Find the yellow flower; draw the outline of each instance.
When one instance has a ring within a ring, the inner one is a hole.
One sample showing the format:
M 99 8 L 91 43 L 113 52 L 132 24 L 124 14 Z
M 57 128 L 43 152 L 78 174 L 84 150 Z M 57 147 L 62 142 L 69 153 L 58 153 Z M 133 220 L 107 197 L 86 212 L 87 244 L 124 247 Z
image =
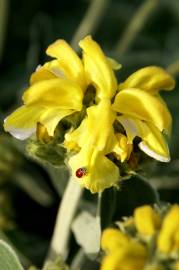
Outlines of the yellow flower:
M 160 233 L 158 239 L 158 249 L 162 252 L 167 253 L 167 254 L 174 251 L 179 250 L 179 206 L 177 205 L 173 205 L 175 206 L 172 206 L 168 213 L 166 215 L 164 219 Z
M 78 154 L 73 156 L 69 161 L 74 176 L 78 169 L 85 168 L 82 181 L 77 178 L 81 184 L 89 189 L 93 192 L 101 191 L 117 183 L 119 179 L 119 172 L 114 164 L 110 160 L 106 158 L 106 155 L 112 153 L 122 162 L 128 159 L 132 150 L 133 139 L 138 135 L 143 141 L 138 146 L 149 155 L 162 161 L 169 161 L 169 154 L 168 147 L 164 139 L 162 132 L 165 128 L 169 132 L 171 121 L 171 116 L 165 104 L 158 96 L 154 96 L 152 92 L 162 89 L 174 87 L 174 82 L 170 75 L 162 69 L 157 67 L 150 67 L 140 70 L 132 75 L 133 81 L 129 77 L 127 81 L 120 85 L 120 91 L 116 96 L 113 104 L 111 104 L 111 98 L 115 95 L 117 87 L 115 76 L 107 58 L 105 56 L 98 44 L 92 41 L 89 36 L 80 42 L 83 52 L 83 58 L 85 71 L 87 75 L 87 81 L 96 88 L 98 105 L 95 105 L 87 109 L 87 116 L 77 130 L 76 130 L 65 135 L 65 145 L 73 145 L 80 148 Z M 123 125 L 126 130 L 128 138 L 123 134 L 117 133 L 113 130 L 113 124 L 116 119 Z M 130 84 L 137 79 L 138 83 L 135 84 L 136 89 L 130 88 Z M 128 88 L 122 90 L 122 85 Z M 117 112 L 124 115 L 117 116 Z M 147 82 L 144 85 L 144 76 Z M 103 146 L 98 145 L 103 141 Z M 96 139 L 97 137 L 101 140 Z
M 117 223 L 121 229 L 105 229 L 102 234 L 101 243 L 101 248 L 106 252 L 102 261 L 101 270 L 141 270 L 161 270 L 168 269 L 179 270 L 179 205 L 173 205 L 167 212 L 163 218 L 163 211 L 159 212 L 148 205 L 145 206 L 139 207 L 134 210 L 134 216 L 128 218 L 131 226 L 126 226 L 126 218 L 122 221 Z M 142 236 L 154 236 L 152 237 L 140 237 Z
M 54 131 L 59 121 L 65 117 L 73 113 L 82 109 L 82 105 L 83 93 L 86 85 L 83 65 L 80 59 L 68 44 L 63 40 L 58 40 L 47 49 L 47 54 L 58 59 L 47 63 L 44 66 L 37 68 L 36 72 L 32 74 L 30 81 L 30 86 L 24 93 L 22 98 L 25 105 L 23 105 L 8 117 L 6 118 L 4 126 L 6 131 L 8 131 L 14 136 L 19 139 L 25 139 L 32 135 L 36 131 L 37 123 L 39 123 L 46 128 L 49 136 L 54 136 Z
M 134 222 L 138 232 L 143 235 L 146 236 L 152 236 L 159 228 L 161 223 L 161 219 L 160 217 L 152 207 L 148 205 L 144 205 L 146 206 L 142 206 L 135 209 L 134 214 Z
M 146 261 L 148 256 L 146 248 L 141 244 L 140 243 L 130 239 L 124 234 L 118 230 L 116 229 L 106 229 L 103 233 L 101 243 L 102 248 L 106 251 L 106 255 L 102 261 L 101 270 L 143 270 Z
M 47 144 L 53 138 L 55 130 L 59 122 L 66 117 L 82 110 L 86 112 L 84 118 L 76 129 L 72 125 L 71 129 L 66 132 L 63 144 L 69 154 L 68 157 L 68 163 L 72 171 L 73 176 L 79 181 L 81 185 L 87 188 L 93 192 L 99 192 L 112 186 L 116 186 L 120 178 L 120 172 L 118 167 L 110 158 L 111 155 L 121 162 L 128 161 L 133 148 L 133 141 L 135 137 L 140 137 L 141 141 L 139 144 L 140 149 L 152 157 L 163 162 L 169 161 L 169 154 L 168 147 L 164 139 L 163 132 L 170 133 L 171 125 L 171 116 L 163 100 L 159 97 L 158 92 L 161 89 L 171 90 L 174 86 L 174 81 L 170 75 L 162 69 L 157 67 L 149 67 L 141 69 L 130 76 L 125 82 L 118 85 L 114 70 L 119 69 L 120 65 L 114 60 L 107 57 L 97 43 L 89 35 L 79 42 L 79 45 L 82 49 L 82 59 L 80 59 L 70 46 L 63 40 L 58 40 L 52 44 L 47 49 L 47 54 L 55 59 L 37 68 L 30 78 L 30 86 L 24 93 L 22 97 L 24 104 L 9 116 L 6 119 L 4 124 L 5 130 L 10 132 L 14 136 L 22 140 L 27 138 L 36 132 L 38 138 Z M 95 96 L 86 109 L 85 98 L 92 87 L 95 92 Z M 115 129 L 115 122 L 120 123 L 121 133 Z M 122 124 L 126 132 L 121 127 Z
M 122 124 L 126 131 L 128 139 L 128 143 L 132 143 L 134 138 L 138 136 L 142 139 L 138 147 L 147 154 L 157 160 L 164 162 L 168 162 L 170 158 L 168 147 L 163 135 L 163 132 L 169 135 L 171 130 L 171 121 L 172 121 L 170 113 L 165 103 L 158 94 L 158 90 L 170 90 L 174 88 L 175 82 L 171 76 L 166 71 L 158 67 L 152 66 L 141 69 L 129 76 L 127 80 L 119 85 L 119 92 L 114 99 L 113 109 L 122 115 L 117 118 L 120 123 Z

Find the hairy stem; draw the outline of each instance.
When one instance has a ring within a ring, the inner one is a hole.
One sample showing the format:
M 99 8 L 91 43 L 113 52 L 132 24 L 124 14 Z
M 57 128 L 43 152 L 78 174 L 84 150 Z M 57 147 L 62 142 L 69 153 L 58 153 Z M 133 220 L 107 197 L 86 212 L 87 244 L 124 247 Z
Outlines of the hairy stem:
M 79 201 L 81 197 L 83 190 L 77 182 L 72 178 L 70 178 L 61 202 L 59 208 L 57 215 L 56 222 L 54 230 L 52 237 L 48 256 L 46 262 L 49 260 L 53 260 L 57 255 L 60 255 L 65 259 L 68 253 L 68 242 L 70 234 L 70 229 L 72 221 L 77 209 Z
M 71 42 L 72 47 L 77 51 L 79 49 L 78 44 L 79 40 L 81 39 L 88 34 L 90 34 L 94 33 L 103 16 L 105 11 L 106 11 L 107 3 L 108 5 L 109 0 L 91 0 L 91 4 L 90 4 L 88 9 L 75 33 L 73 38 Z
M 85 260 L 85 254 L 82 248 L 80 248 L 78 252 L 74 258 L 71 264 L 70 270 L 76 270 L 81 268 Z
M 145 0 L 134 15 L 128 25 L 122 36 L 117 43 L 117 44 L 114 50 L 114 54 L 118 56 L 120 56 L 126 52 L 132 44 L 138 34 L 144 26 L 146 22 L 154 11 L 158 6 L 160 0 Z

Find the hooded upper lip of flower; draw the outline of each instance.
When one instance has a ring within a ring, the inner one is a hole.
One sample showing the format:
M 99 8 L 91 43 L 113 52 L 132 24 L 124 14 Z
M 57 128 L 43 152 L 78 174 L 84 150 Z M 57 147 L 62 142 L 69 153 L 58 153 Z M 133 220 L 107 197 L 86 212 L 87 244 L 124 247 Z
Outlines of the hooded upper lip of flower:
M 4 124 L 5 130 L 10 132 L 14 136 L 19 139 L 25 139 L 32 135 L 36 130 L 37 124 L 38 122 L 45 126 L 49 135 L 53 137 L 55 128 L 60 120 L 76 111 L 81 111 L 82 107 L 82 102 L 86 86 L 86 82 L 83 65 L 81 60 L 69 45 L 63 40 L 58 40 L 47 48 L 47 53 L 48 55 L 57 59 L 48 62 L 43 66 L 38 67 L 32 75 L 30 79 L 30 86 L 24 93 L 22 98 L 25 105 L 23 105 L 8 117 L 6 119 Z
M 174 79 L 163 69 L 159 67 L 151 66 L 140 69 L 127 78 L 125 82 L 119 85 L 119 92 L 116 97 L 112 108 L 123 115 L 118 117 L 118 121 L 123 125 L 126 131 L 129 143 L 137 136 L 141 138 L 141 142 L 139 145 L 140 149 L 150 156 L 160 161 L 167 162 L 171 159 L 170 158 L 167 144 L 163 135 L 170 135 L 172 119 L 169 111 L 165 103 L 158 94 L 159 90 L 172 90 L 175 85 Z
M 121 152 L 116 135 L 114 131 L 113 124 L 115 119 L 121 123 L 126 131 L 128 144 L 132 144 L 133 139 L 138 135 L 141 139 L 140 148 L 149 155 L 161 161 L 169 161 L 169 155 L 168 148 L 163 136 L 162 132 L 170 133 L 171 123 L 171 116 L 163 100 L 159 97 L 158 92 L 160 89 L 171 90 L 174 86 L 174 81 L 170 75 L 162 69 L 157 67 L 149 67 L 141 69 L 133 74 L 123 83 L 118 86 L 117 82 L 113 69 L 119 68 L 119 64 L 113 60 L 106 57 L 98 44 L 89 36 L 79 42 L 79 44 L 83 51 L 83 59 L 81 60 L 68 44 L 63 40 L 58 40 L 47 48 L 47 54 L 57 59 L 51 61 L 40 67 L 32 75 L 30 81 L 30 86 L 25 92 L 23 96 L 24 105 L 19 108 L 6 119 L 4 126 L 12 135 L 20 139 L 26 139 L 36 130 L 36 126 L 38 122 L 45 126 L 49 135 L 53 136 L 58 122 L 66 116 L 82 109 L 82 102 L 85 91 L 90 84 L 94 86 L 96 90 L 96 99 L 97 105 L 90 106 L 87 110 L 87 115 L 77 130 L 66 134 L 66 140 L 71 141 L 79 147 L 80 151 L 69 160 L 74 176 L 77 169 L 81 167 L 87 167 L 87 173 L 81 183 L 93 192 L 100 191 L 115 184 L 119 179 L 119 171 L 116 165 L 105 156 L 113 151 L 120 156 Z M 111 104 L 112 97 L 115 101 Z M 93 176 L 95 180 L 90 179 Z

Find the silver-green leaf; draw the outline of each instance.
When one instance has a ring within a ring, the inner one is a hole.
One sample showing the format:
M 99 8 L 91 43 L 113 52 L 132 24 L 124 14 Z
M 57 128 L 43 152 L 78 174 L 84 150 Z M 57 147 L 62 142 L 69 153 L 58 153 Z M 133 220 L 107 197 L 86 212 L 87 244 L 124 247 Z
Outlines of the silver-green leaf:
M 96 217 L 92 216 L 92 215 L 85 211 L 81 212 L 74 221 L 72 225 L 72 230 L 75 236 L 77 243 L 83 248 L 85 253 L 89 256 L 96 256 L 100 249 L 100 238 L 101 234 L 100 225 L 100 220 L 98 216 Z
M 5 241 L 1 240 L 0 241 L 0 269 L 5 270 L 23 270 L 23 268 L 16 254 L 13 250 L 10 245 L 8 245 Z

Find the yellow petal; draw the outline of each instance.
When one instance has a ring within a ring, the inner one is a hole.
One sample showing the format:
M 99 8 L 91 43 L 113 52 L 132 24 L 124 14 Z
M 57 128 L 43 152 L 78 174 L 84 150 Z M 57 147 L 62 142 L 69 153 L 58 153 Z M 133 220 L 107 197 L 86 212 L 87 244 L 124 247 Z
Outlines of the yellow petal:
M 121 269 L 121 259 L 120 261 L 121 257 L 121 253 L 117 250 L 111 254 L 108 255 L 103 258 L 102 263 L 100 269 L 100 270 L 123 270 L 123 268 Z
M 108 99 L 104 99 L 97 105 L 92 106 L 87 109 L 87 118 L 83 120 L 83 121 L 79 128 L 73 132 L 68 134 L 65 138 L 69 144 L 71 141 L 74 146 L 78 145 L 81 149 L 80 152 L 69 160 L 69 164 L 72 169 L 72 172 L 75 178 L 75 174 L 78 169 L 83 167 L 87 169 L 87 174 L 80 180 L 77 178 L 80 181 L 81 185 L 91 190 L 91 192 L 98 192 L 103 190 L 106 188 L 116 184 L 119 179 L 119 170 L 117 166 L 104 155 L 112 152 L 113 146 L 113 141 L 114 131 L 112 126 L 115 118 L 115 114 L 111 109 L 110 101 Z
M 126 115 L 134 117 L 141 120 L 144 120 L 154 125 L 161 131 L 165 130 L 166 132 L 170 133 L 172 119 L 169 111 L 167 107 L 164 102 L 163 102 L 158 98 L 149 94 L 149 93 L 143 91 L 139 89 L 125 89 L 127 90 L 123 90 L 117 94 L 113 105 L 113 109 L 118 112 Z
M 39 69 L 33 73 L 32 74 L 30 79 L 30 83 L 31 85 L 35 83 L 40 81 L 53 79 L 57 77 L 54 74 L 48 70 L 43 68 L 44 67 L 39 67 L 41 68 L 37 68 Z
M 63 109 L 56 107 L 58 108 L 49 108 L 45 110 L 43 114 L 41 114 L 39 121 L 42 124 L 46 127 L 47 131 L 49 136 L 54 136 L 54 132 L 56 127 L 60 121 L 61 120 L 65 117 L 69 115 L 74 113 L 74 111 L 72 110 L 67 109 Z
M 137 124 L 139 120 L 138 119 L 123 115 L 124 116 L 118 116 L 117 119 L 122 125 L 124 128 L 126 132 L 129 145 L 130 144 L 132 144 L 135 137 L 138 136 L 140 137 L 140 132 L 138 128 Z
M 171 252 L 175 244 L 174 239 L 175 241 L 175 234 L 177 233 L 179 226 L 179 206 L 177 205 L 173 205 L 175 206 L 172 206 L 168 213 L 166 215 L 164 219 L 160 233 L 158 239 L 157 246 L 158 244 L 158 249 L 162 252 L 167 253 Z M 178 247 L 179 249 L 179 246 Z
M 175 233 L 174 237 L 174 241 L 173 250 L 178 250 L 179 248 L 179 228 L 178 228 Z
M 112 186 L 116 186 L 120 178 L 119 171 L 118 167 L 102 153 L 99 152 L 89 146 L 87 147 L 84 146 L 78 154 L 73 156 L 69 161 L 68 163 L 72 170 L 72 173 L 74 177 L 78 182 L 79 180 L 80 185 L 90 190 L 92 193 L 101 192 L 105 189 L 110 187 Z M 85 168 L 86 170 L 86 174 L 81 178 L 77 178 L 75 175 L 78 168 Z
M 125 82 L 119 85 L 120 90 L 128 88 L 139 88 L 146 91 L 151 92 L 149 93 L 154 94 L 156 93 L 160 90 L 172 90 L 175 86 L 175 82 L 171 75 L 164 70 L 163 68 L 155 66 L 151 66 L 143 68 L 142 68 L 135 72 L 127 78 Z
M 70 151 L 79 151 L 81 147 L 86 144 L 86 139 L 88 139 L 88 133 L 86 133 L 88 128 L 88 122 L 86 117 L 82 122 L 78 128 L 73 131 L 70 131 L 65 134 L 64 146 Z
M 129 239 L 128 236 L 123 233 L 120 230 L 116 229 L 111 228 L 104 230 L 102 235 L 101 242 L 101 248 L 106 251 L 114 251 L 118 248 L 129 243 Z
M 72 109 L 77 111 L 81 110 L 82 106 L 82 102 L 83 94 L 81 88 L 75 83 L 71 81 L 60 78 L 56 78 L 56 79 L 47 80 L 38 82 L 29 87 L 24 93 L 23 96 L 24 103 L 30 105 L 38 102 L 41 106 L 43 105 L 48 107 L 51 106 L 57 106 L 61 108 L 62 109 Z
M 113 97 L 117 89 L 117 82 L 112 68 L 107 58 L 100 47 L 91 37 L 92 36 L 87 36 L 87 37 L 80 41 L 79 45 L 83 50 L 83 57 L 84 65 L 87 77 L 87 82 L 93 84 L 97 89 L 97 95 L 99 99 L 106 97 L 110 98 Z
M 141 135 L 142 140 L 143 141 L 139 143 L 139 148 L 148 155 L 159 161 L 164 162 L 169 162 L 170 160 L 170 155 L 169 151 L 168 146 L 162 133 L 154 126 L 152 124 L 144 125 L 141 122 L 141 128 L 143 135 Z
M 49 135 L 45 126 L 38 122 L 36 128 L 36 136 L 38 140 L 42 143 L 46 143 L 47 144 L 51 142 L 52 142 L 53 138 L 54 137 L 49 136 Z
M 108 57 L 107 58 L 109 63 L 113 70 L 117 70 L 121 69 L 122 65 L 115 60 L 115 59 Z
M 29 137 L 34 133 L 36 129 L 36 125 L 41 114 L 42 113 L 44 112 L 44 108 L 36 106 L 28 106 L 30 107 L 24 106 L 22 106 L 15 111 L 9 116 L 5 119 L 4 125 L 4 129 L 9 132 L 15 137 L 19 139 L 23 140 Z
M 60 68 L 65 74 L 69 79 L 73 80 L 80 85 L 83 90 L 86 88 L 86 83 L 83 65 L 80 58 L 78 56 L 75 52 L 66 41 L 62 40 L 57 40 L 57 41 L 50 45 L 47 49 L 46 53 L 50 56 L 58 59 L 59 60 Z
M 132 143 L 133 139 L 137 136 L 141 138 L 142 142 L 139 143 L 139 148 L 148 155 L 152 157 L 157 160 L 164 162 L 169 162 L 170 160 L 170 156 L 168 146 L 166 142 L 162 133 L 153 125 L 148 123 L 148 124 L 143 121 L 138 120 L 130 117 L 124 116 L 120 116 L 116 119 L 122 124 L 126 131 L 128 139 L 128 143 Z
M 135 209 L 134 214 L 134 220 L 137 231 L 141 234 L 145 236 L 151 236 L 159 229 L 161 222 L 160 216 L 156 212 L 151 206 L 147 205 L 144 206 L 140 207 L 139 207 Z
M 116 138 L 112 139 L 114 140 L 114 146 L 113 151 L 118 160 L 121 160 L 119 161 L 123 162 L 130 157 L 130 156 L 132 149 L 132 144 L 128 143 L 128 140 L 126 136 L 122 134 L 118 133 L 116 134 L 115 135 Z
M 110 253 L 104 258 L 102 263 L 101 270 L 143 270 L 148 256 L 147 251 L 145 247 L 139 243 L 135 242 L 132 242 L 124 247 L 123 246 Z
M 22 106 L 12 113 L 11 115 L 6 118 L 4 125 L 5 130 L 12 134 L 15 137 L 22 140 L 26 139 L 32 135 L 36 131 L 37 123 L 40 123 L 44 125 L 44 126 L 47 130 L 49 136 L 53 136 L 54 135 L 54 131 L 59 121 L 66 116 L 73 113 L 75 111 L 71 110 L 67 110 L 58 108 L 49 108 L 35 104 L 36 105 L 26 106 Z
M 38 66 L 35 71 L 36 72 L 33 72 L 30 78 L 30 83 L 31 85 L 35 83 L 40 81 L 53 79 L 57 77 L 64 77 L 64 75 L 61 70 L 61 74 L 60 72 L 59 65 L 57 60 L 52 60 L 54 61 L 48 62 L 42 66 Z
M 111 151 L 112 151 L 113 143 L 113 138 L 114 134 L 113 123 L 115 119 L 116 114 L 112 111 L 111 107 L 110 100 L 106 99 L 104 99 L 97 105 L 92 106 L 87 109 L 87 116 L 82 122 L 79 128 L 72 132 L 67 135 L 66 134 L 66 138 L 69 142 L 71 140 L 75 142 L 81 147 L 85 145 L 90 145 L 90 146 L 95 148 L 104 153 L 107 154 Z

